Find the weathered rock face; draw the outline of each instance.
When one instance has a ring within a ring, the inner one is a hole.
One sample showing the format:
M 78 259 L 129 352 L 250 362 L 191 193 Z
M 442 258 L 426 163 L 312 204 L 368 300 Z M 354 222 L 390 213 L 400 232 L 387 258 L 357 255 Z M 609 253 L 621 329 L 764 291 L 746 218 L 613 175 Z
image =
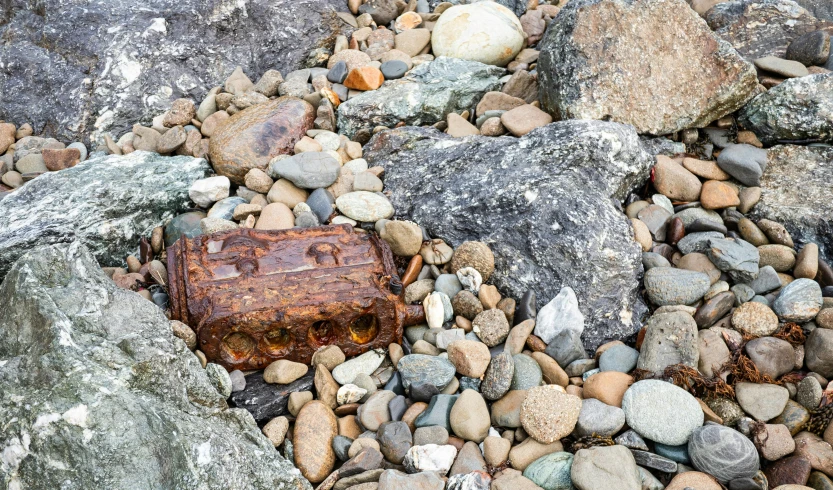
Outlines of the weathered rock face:
M 30 121 L 35 131 L 67 141 L 89 136 L 98 140 L 103 132 L 109 132 L 117 138 L 138 121 L 148 124 L 151 118 L 168 109 L 172 100 L 181 97 L 194 97 L 199 102 L 209 89 L 228 77 L 239 64 L 253 80 L 270 68 L 284 72 L 299 68 L 311 50 L 323 45 L 331 45 L 337 32 L 350 28 L 335 16 L 335 11 L 347 11 L 346 0 L 250 0 L 243 2 L 224 0 L 151 0 L 140 7 L 119 1 L 67 0 L 46 0 L 39 2 L 16 2 L 7 5 L 0 28 L 0 37 L 6 40 L 0 48 L 0 92 L 15 95 L 5 98 L 0 107 L 0 118 L 19 124 Z
M 0 436 L 4 481 L 10 488 L 42 489 L 137 488 L 247 488 L 281 490 L 312 488 L 287 461 L 282 459 L 245 409 L 229 409 L 186 344 L 173 336 L 169 322 L 159 308 L 136 294 L 116 287 L 103 273 L 92 254 L 78 242 L 41 247 L 20 258 L 0 286 L 0 306 L 5 313 L 0 320 L 0 391 L 0 418 L 5 422 Z
M 542 105 L 558 119 L 587 119 L 610 120 L 634 125 L 640 133 L 667 134 L 689 127 L 701 127 L 739 108 L 757 92 L 757 81 L 754 67 L 742 59 L 731 46 L 714 35 L 694 11 L 682 0 L 571 0 L 551 23 L 542 41 L 538 69 Z
M 518 299 L 529 289 L 535 290 L 541 308 L 565 286 L 573 287 L 585 319 L 584 344 L 591 349 L 606 340 L 626 338 L 638 330 L 646 309 L 636 293 L 642 271 L 640 247 L 634 242 L 629 223 L 613 200 L 622 200 L 630 189 L 644 181 L 653 161 L 641 147 L 634 129 L 620 124 L 594 121 L 564 121 L 539 128 L 519 139 L 480 137 L 455 139 L 431 129 L 405 128 L 381 132 L 365 148 L 365 157 L 371 165 L 385 166 L 386 180 L 398 216 L 420 223 L 433 237 L 441 237 L 455 246 L 467 240 L 485 241 L 495 254 L 496 269 L 490 280 L 502 291 Z
M 752 60 L 770 55 L 783 57 L 790 42 L 805 33 L 821 29 L 833 32 L 833 22 L 819 20 L 792 0 L 732 0 L 719 4 L 709 10 L 704 18 L 717 35 L 731 43 L 738 52 L 747 59 Z
M 819 246 L 820 256 L 828 261 L 833 260 L 833 201 L 830 196 L 833 191 L 833 148 L 825 148 L 788 145 L 773 147 L 768 152 L 768 161 L 766 170 L 761 178 L 762 198 L 752 211 L 753 219 L 766 218 L 783 224 L 790 233 L 799 249 L 806 243 L 814 242 Z
M 815 17 L 822 20 L 833 21 L 833 3 L 829 2 L 829 0 L 795 0 L 798 4 L 809 11 Z
M 125 257 L 136 250 L 140 237 L 149 235 L 152 230 L 189 206 L 188 189 L 193 182 L 206 176 L 211 169 L 205 160 L 188 157 L 164 157 L 148 152 L 135 152 L 125 156 L 108 156 L 90 159 L 69 169 L 42 175 L 0 201 L 0 279 L 6 274 L 15 260 L 35 246 L 81 240 L 104 266 L 122 265 Z
M 766 144 L 775 144 L 780 140 L 812 140 L 822 142 L 833 142 L 833 74 L 828 73 L 789 79 L 755 98 L 746 105 L 740 113 L 739 121 L 744 127 L 753 131 Z
M 291 97 L 281 97 L 274 100 L 252 106 L 230 117 L 214 134 L 210 140 L 210 157 L 212 165 L 217 173 L 228 177 L 232 182 L 243 186 L 246 173 L 253 168 L 266 169 L 271 159 L 281 154 L 293 154 L 294 144 L 305 135 L 307 130 L 312 128 L 315 117 L 315 107 L 303 100 Z
M 415 68 L 403 79 L 386 82 L 380 89 L 356 96 L 341 104 L 338 109 L 338 124 L 339 132 L 351 138 L 359 129 L 370 129 L 379 125 L 391 127 L 402 121 L 409 125 L 420 125 L 431 124 L 445 119 L 447 113 L 473 109 L 486 92 L 498 90 L 500 86 L 498 80 L 506 71 L 502 68 L 471 61 L 442 57 L 429 63 L 425 63 Z

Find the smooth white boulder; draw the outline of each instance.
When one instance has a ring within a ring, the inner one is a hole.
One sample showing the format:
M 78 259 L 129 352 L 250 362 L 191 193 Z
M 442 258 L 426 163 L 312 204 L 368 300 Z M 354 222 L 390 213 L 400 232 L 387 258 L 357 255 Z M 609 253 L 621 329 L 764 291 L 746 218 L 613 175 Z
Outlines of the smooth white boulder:
M 452 6 L 442 13 L 433 30 L 431 40 L 434 57 L 444 56 L 474 61 L 499 66 L 506 66 L 521 51 L 524 41 L 524 36 L 520 20 L 506 7 L 490 1 L 486 1 L 467 5 Z

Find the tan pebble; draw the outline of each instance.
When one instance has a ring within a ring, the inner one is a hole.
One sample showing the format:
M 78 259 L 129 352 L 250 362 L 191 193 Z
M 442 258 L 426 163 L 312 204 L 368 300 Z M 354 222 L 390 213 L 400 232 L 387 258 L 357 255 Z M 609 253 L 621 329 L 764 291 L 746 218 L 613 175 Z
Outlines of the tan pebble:
M 311 401 L 304 406 L 299 413 L 294 428 L 293 440 L 295 465 L 306 479 L 313 483 L 322 482 L 332 470 L 336 459 L 332 445 L 332 441 L 337 433 L 337 420 L 331 409 L 321 401 Z
M 254 229 L 263 230 L 278 230 L 289 229 L 294 226 L 294 215 L 289 207 L 282 203 L 277 202 L 267 205 L 262 211 Z
M 301 392 L 294 392 L 290 393 L 287 406 L 289 411 L 293 416 L 297 416 L 303 406 L 308 402 L 313 400 L 313 396 L 312 392 L 308 391 L 303 391 Z
M 347 415 L 338 419 L 338 434 L 353 439 L 357 439 L 361 434 L 363 432 L 357 421 L 356 415 Z
M 128 271 L 131 273 L 138 273 L 143 265 L 141 263 L 135 256 L 131 255 L 126 258 Z
M 647 252 L 651 250 L 653 242 L 649 228 L 644 222 L 638 219 L 630 219 L 635 241 L 640 244 L 643 252 Z
M 794 276 L 797 278 L 803 278 L 814 279 L 818 271 L 818 267 L 819 247 L 814 243 L 807 243 L 799 253 L 794 268 Z
M 487 310 L 496 308 L 497 304 L 500 300 L 501 296 L 496 287 L 492 285 L 482 285 L 478 293 L 478 297 L 483 305 L 484 310 Z
M 282 415 L 271 420 L 263 427 L 262 431 L 264 434 L 272 443 L 274 447 L 280 446 L 283 442 L 289 428 L 289 420 Z
M 732 177 L 720 168 L 715 161 L 700 160 L 692 158 L 683 158 L 683 166 L 692 173 L 697 176 L 705 179 L 723 181 L 728 180 Z
M 738 206 L 738 211 L 745 214 L 749 212 L 757 203 L 760 200 L 762 192 L 760 187 L 749 187 L 742 189 L 739 193 L 739 199 L 740 203 Z
M 290 384 L 306 374 L 308 370 L 308 365 L 283 359 L 272 362 L 264 371 L 263 376 L 264 382 L 275 384 Z

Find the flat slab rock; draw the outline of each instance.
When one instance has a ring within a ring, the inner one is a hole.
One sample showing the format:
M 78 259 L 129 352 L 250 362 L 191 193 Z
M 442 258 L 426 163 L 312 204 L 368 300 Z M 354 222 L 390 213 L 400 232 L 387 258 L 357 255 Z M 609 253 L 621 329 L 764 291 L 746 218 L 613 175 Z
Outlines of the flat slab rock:
M 703 127 L 712 121 L 738 109 L 758 91 L 755 68 L 739 56 L 730 44 L 715 36 L 694 10 L 682 1 L 650 0 L 571 0 L 551 23 L 542 41 L 538 67 L 542 106 L 557 119 L 585 119 L 608 120 L 634 125 L 638 132 L 661 135 L 692 127 Z
M 705 18 L 709 26 L 719 36 L 730 43 L 740 54 L 750 61 L 768 56 L 784 57 L 787 48 L 794 39 L 806 33 L 822 29 L 833 34 L 833 22 L 817 18 L 793 0 L 731 0 L 716 5 L 707 12 Z M 802 0 L 805 4 L 814 0 Z
M 761 179 L 762 198 L 750 213 L 753 220 L 764 218 L 783 224 L 790 233 L 798 249 L 811 242 L 818 244 L 820 257 L 829 263 L 833 258 L 833 201 L 830 196 L 833 185 L 833 148 L 809 147 L 793 145 L 782 145 L 771 148 L 768 152 L 768 161 L 767 168 Z
M 633 240 L 629 223 L 615 202 L 624 198 L 631 189 L 645 181 L 653 160 L 642 148 L 634 128 L 614 123 L 575 120 L 554 123 L 537 129 L 519 139 L 480 137 L 456 139 L 432 129 L 408 127 L 381 132 L 365 147 L 365 157 L 371 165 L 383 165 L 397 217 L 418 222 L 434 237 L 441 237 L 456 247 L 466 240 L 484 240 L 495 254 L 496 270 L 489 281 L 514 298 L 521 298 L 527 290 L 535 290 L 540 309 L 566 285 L 574 288 L 581 312 L 585 315 L 584 344 L 590 350 L 607 340 L 627 338 L 639 330 L 646 308 L 638 296 L 638 285 L 642 272 L 640 247 Z
M 113 155 L 90 159 L 64 171 L 43 174 L 0 201 L 0 280 L 5 275 L 17 258 L 38 245 L 70 242 L 78 238 L 90 249 L 102 266 L 121 266 L 127 255 L 136 252 L 140 237 L 148 236 L 154 227 L 159 226 L 191 206 L 188 191 L 193 182 L 207 176 L 211 169 L 205 160 L 182 156 L 164 157 L 154 153 L 138 151 L 125 156 Z
M 70 141 L 88 137 L 99 141 L 105 131 L 117 138 L 138 122 L 149 125 L 151 118 L 168 110 L 172 100 L 182 97 L 193 98 L 198 103 L 210 89 L 226 79 L 238 65 L 254 81 L 270 68 L 285 74 L 301 67 L 311 50 L 332 45 L 332 38 L 353 30 L 334 14 L 348 9 L 345 0 L 248 0 L 244 1 L 198 0 L 151 0 L 138 9 L 131 1 L 46 0 L 37 3 L 21 2 L 8 11 L 0 28 L 0 37 L 10 40 L 0 52 L 0 93 L 16 95 L 4 98 L 0 108 L 0 119 L 19 124 L 31 122 L 35 133 Z
M 312 489 L 291 464 L 282 458 L 245 410 L 229 408 L 210 380 L 207 372 L 182 341 L 174 337 L 169 321 L 158 307 L 135 293 L 119 288 L 104 274 L 93 255 L 79 242 L 38 247 L 18 260 L 0 287 L 0 332 L 0 393 L 0 419 L 4 420 L 0 438 L 4 480 L 10 487 L 35 490 L 111 488 L 179 488 L 283 490 Z

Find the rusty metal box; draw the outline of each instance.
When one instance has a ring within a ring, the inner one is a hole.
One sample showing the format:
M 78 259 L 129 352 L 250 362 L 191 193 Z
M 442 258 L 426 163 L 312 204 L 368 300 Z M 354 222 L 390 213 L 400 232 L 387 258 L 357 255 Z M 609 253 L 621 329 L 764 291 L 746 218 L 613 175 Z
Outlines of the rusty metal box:
M 240 229 L 192 238 L 183 237 L 167 250 L 171 317 L 189 324 L 197 334 L 199 347 L 210 361 L 219 363 L 228 369 L 262 369 L 278 358 L 309 363 L 314 352 L 323 345 L 339 345 L 348 357 L 401 340 L 404 327 L 424 321 L 422 307 L 404 305 L 400 281 L 388 245 L 374 234 L 355 231 L 348 225 L 271 231 Z

